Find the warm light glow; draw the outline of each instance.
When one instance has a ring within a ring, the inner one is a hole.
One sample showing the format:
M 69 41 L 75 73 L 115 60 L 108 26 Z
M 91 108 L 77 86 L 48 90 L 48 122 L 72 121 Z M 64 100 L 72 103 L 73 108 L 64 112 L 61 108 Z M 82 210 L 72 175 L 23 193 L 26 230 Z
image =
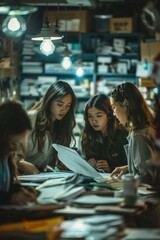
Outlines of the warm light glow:
M 2 24 L 2 30 L 5 34 L 6 35 L 10 37 L 20 37 L 26 30 L 26 24 L 25 19 L 21 16 L 7 16 L 4 20 Z
M 8 23 L 8 29 L 11 31 L 15 31 L 19 30 L 20 26 L 20 22 L 18 21 L 16 17 L 15 17 L 11 19 L 10 20 Z
M 62 67 L 67 70 L 68 69 L 71 67 L 72 63 L 69 57 L 64 57 L 61 64 L 62 64 Z
M 78 67 L 76 71 L 76 75 L 79 77 L 82 77 L 84 74 L 83 68 L 82 67 Z
M 42 43 L 40 45 L 40 50 L 42 53 L 43 54 L 47 56 L 51 55 L 54 51 L 55 50 L 55 46 L 51 40 L 52 39 L 44 39 Z

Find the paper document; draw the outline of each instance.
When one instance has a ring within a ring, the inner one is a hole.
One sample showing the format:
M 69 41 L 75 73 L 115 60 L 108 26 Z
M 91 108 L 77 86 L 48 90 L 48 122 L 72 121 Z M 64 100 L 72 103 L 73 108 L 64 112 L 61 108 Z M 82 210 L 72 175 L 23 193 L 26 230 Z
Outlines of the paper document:
M 61 162 L 69 169 L 76 173 L 77 173 L 90 177 L 92 177 L 95 181 L 100 182 L 104 182 L 105 180 L 102 175 L 98 172 L 86 161 L 74 150 L 70 148 L 57 144 L 52 144 L 52 145 L 56 150 L 58 153 L 58 157 Z
M 36 182 L 41 183 L 49 179 L 55 179 L 67 177 L 71 177 L 75 174 L 70 172 L 66 172 L 60 171 L 62 172 L 48 172 L 37 174 L 28 175 L 24 175 L 18 176 L 18 179 L 22 182 L 28 182 L 28 181 L 32 182 Z

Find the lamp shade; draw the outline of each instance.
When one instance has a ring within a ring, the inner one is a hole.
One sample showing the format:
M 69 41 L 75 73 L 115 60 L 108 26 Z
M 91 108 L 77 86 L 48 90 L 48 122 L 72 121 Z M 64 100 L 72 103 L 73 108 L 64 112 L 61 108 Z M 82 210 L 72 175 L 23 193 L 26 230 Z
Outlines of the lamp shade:
M 47 17 L 46 17 L 45 21 L 44 21 L 42 29 L 40 33 L 32 37 L 31 40 L 38 41 L 42 41 L 46 38 L 50 38 L 52 40 L 59 40 L 63 38 L 64 37 L 60 35 L 58 29 L 56 25 L 55 27 L 55 31 L 52 32 L 50 26 L 50 24 Z
M 0 14 L 18 15 L 25 15 L 30 14 L 37 11 L 38 9 L 38 8 L 32 5 L 24 4 L 22 3 L 18 0 L 6 0 L 5 2 L 1 3 L 0 4 Z
M 61 53 L 62 56 L 67 57 L 68 57 L 72 55 L 72 52 L 71 52 L 66 44 L 64 44 L 64 48 L 65 47 L 63 51 Z

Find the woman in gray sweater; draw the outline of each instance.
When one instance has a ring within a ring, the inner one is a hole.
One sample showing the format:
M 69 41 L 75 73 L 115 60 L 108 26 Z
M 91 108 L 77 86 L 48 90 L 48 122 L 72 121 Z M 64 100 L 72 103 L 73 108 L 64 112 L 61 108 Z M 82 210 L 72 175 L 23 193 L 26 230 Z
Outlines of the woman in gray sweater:
M 122 124 L 126 127 L 129 132 L 128 139 L 128 143 L 125 147 L 127 158 L 128 163 L 126 166 L 118 167 L 111 173 L 111 177 L 118 173 L 118 177 L 120 177 L 128 171 L 134 175 L 134 177 L 137 177 L 141 179 L 141 181 L 147 183 L 151 185 L 155 185 L 156 179 L 156 173 L 152 171 L 148 166 L 148 160 L 150 160 L 155 150 L 154 145 L 155 130 L 154 125 L 154 118 L 145 100 L 139 90 L 134 84 L 128 82 L 117 86 L 114 90 L 111 95 L 111 102 L 114 114 Z

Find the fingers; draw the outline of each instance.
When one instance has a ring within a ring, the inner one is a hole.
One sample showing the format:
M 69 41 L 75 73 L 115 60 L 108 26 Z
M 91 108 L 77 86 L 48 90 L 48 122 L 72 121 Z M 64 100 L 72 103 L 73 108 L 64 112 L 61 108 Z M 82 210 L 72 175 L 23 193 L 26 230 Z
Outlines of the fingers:
M 23 188 L 21 189 L 23 197 L 29 202 L 30 201 L 34 201 L 36 199 L 37 195 L 36 189 L 35 191 L 34 189 L 30 187 L 31 188 Z
M 109 172 L 110 170 L 110 168 L 107 162 L 105 161 L 98 161 L 96 165 L 96 169 L 102 169 L 106 172 Z
M 118 174 L 117 178 L 121 178 L 122 176 L 123 174 L 124 176 L 124 171 L 122 171 Z
M 28 188 L 22 188 L 17 192 L 16 192 L 12 195 L 11 202 L 13 204 L 23 205 L 28 203 L 29 202 L 35 201 L 37 197 L 37 191 L 31 188 L 27 189 Z
M 115 168 L 110 175 L 110 177 L 111 177 L 118 173 L 119 171 L 119 169 L 117 168 Z
M 92 158 L 88 160 L 88 162 L 91 166 L 96 167 L 96 160 L 93 158 Z

